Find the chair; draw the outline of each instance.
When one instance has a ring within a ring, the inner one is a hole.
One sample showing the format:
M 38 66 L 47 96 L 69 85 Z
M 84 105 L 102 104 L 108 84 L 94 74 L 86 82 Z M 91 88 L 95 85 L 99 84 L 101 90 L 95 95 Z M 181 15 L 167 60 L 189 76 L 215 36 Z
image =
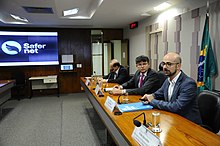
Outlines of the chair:
M 21 71 L 16 71 L 12 73 L 11 78 L 12 80 L 13 78 L 16 82 L 15 85 L 12 89 L 13 91 L 14 89 L 16 93 L 15 96 L 16 99 L 20 100 L 22 96 L 25 96 L 25 90 L 24 92 L 26 84 L 26 80 L 25 73 Z
M 201 115 L 202 121 L 203 124 L 201 126 L 215 133 L 218 133 L 220 129 L 220 94 L 217 93 L 212 91 L 204 90 L 198 96 L 198 102 L 199 110 Z
M 157 72 L 158 74 L 158 78 L 160 82 L 160 88 L 162 86 L 164 82 L 167 78 L 167 76 L 162 72 L 164 71 L 159 71 Z

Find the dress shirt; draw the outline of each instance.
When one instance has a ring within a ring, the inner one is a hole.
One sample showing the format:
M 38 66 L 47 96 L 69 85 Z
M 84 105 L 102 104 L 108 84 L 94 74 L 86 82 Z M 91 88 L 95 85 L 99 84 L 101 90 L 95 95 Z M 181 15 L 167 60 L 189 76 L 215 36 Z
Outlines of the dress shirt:
M 173 80 L 169 80 L 171 79 L 169 77 L 168 80 L 170 84 L 169 83 L 168 94 L 168 101 L 170 101 L 173 93 L 174 87 L 181 73 L 181 70 Z
M 143 80 L 144 82 L 144 80 L 147 75 L 147 71 L 144 73 L 140 73 L 139 81 L 138 86 L 140 88 L 141 88 L 140 85 L 141 76 L 143 75 Z M 127 93 L 125 88 L 124 90 L 123 88 L 122 93 L 123 94 Z M 119 87 L 124 88 L 122 86 Z M 143 83 L 142 81 L 142 86 L 143 84 Z
M 142 79 L 142 86 L 143 84 L 144 79 L 147 75 L 147 72 L 143 73 L 140 73 L 139 81 L 138 86 L 140 89 L 141 87 L 140 82 L 141 84 L 141 77 Z
M 116 79 L 118 75 L 118 73 L 120 68 L 119 68 L 115 71 L 114 78 L 115 79 Z

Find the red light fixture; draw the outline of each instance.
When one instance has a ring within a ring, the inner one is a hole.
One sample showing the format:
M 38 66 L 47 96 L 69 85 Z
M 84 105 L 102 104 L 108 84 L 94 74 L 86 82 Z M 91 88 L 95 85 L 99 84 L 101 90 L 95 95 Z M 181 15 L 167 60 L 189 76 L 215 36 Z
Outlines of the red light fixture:
M 136 21 L 137 22 L 130 23 L 130 29 L 133 29 L 138 27 L 138 22 Z

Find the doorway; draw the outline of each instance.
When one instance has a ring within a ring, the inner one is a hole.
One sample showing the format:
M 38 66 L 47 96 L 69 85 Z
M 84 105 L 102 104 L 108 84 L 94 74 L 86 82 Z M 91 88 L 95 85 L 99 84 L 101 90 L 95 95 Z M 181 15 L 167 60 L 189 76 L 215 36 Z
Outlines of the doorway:
M 129 51 L 128 40 L 115 40 L 103 41 L 103 34 L 102 30 L 91 30 L 91 34 L 92 50 L 92 75 L 101 76 L 107 75 L 109 72 L 109 64 L 112 59 L 117 59 L 129 72 Z
M 163 58 L 163 55 L 165 51 L 162 44 L 162 31 L 160 31 L 158 32 L 150 33 L 150 44 L 151 52 L 150 50 L 151 54 L 150 52 L 151 59 L 150 57 L 151 61 L 150 61 L 151 63 L 151 68 L 157 71 L 158 69 L 158 67 Z

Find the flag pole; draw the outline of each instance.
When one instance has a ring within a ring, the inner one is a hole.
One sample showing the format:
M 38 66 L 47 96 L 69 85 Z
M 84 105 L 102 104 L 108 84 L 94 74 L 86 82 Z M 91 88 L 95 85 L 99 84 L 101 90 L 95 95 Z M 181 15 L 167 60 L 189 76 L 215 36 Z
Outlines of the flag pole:
M 209 0 L 207 1 L 206 10 L 206 14 L 208 18 L 209 16 Z

